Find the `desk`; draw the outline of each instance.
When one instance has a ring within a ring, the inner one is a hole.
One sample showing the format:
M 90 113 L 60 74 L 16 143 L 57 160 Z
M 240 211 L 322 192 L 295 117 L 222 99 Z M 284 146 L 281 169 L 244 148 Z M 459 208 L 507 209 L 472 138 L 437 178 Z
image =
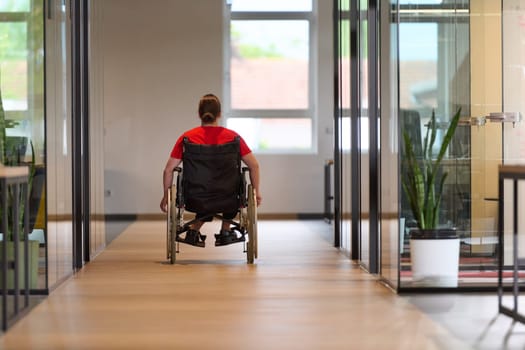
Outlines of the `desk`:
M 511 317 L 515 320 L 525 323 L 525 316 L 519 313 L 518 307 L 519 285 L 519 265 L 522 260 L 518 256 L 518 182 L 525 179 L 525 166 L 518 166 L 500 165 L 499 169 L 498 184 L 499 199 L 498 210 L 498 235 L 499 239 L 498 252 L 498 306 L 499 312 Z M 512 180 L 513 188 L 513 208 L 511 208 L 513 214 L 512 235 L 513 243 L 512 247 L 513 255 L 513 274 L 512 291 L 514 304 L 513 308 L 509 308 L 503 305 L 502 301 L 503 295 L 503 280 L 504 246 L 503 242 L 504 224 L 504 215 L 505 211 L 504 204 L 504 180 Z
M 1 223 L 0 228 L 4 238 L 1 243 L 0 254 L 1 287 L 2 297 L 2 329 L 5 331 L 11 323 L 15 321 L 16 319 L 24 309 L 29 307 L 29 287 L 28 252 L 29 204 L 29 194 L 28 187 L 29 171 L 28 167 L 8 167 L 0 165 L 0 197 Z M 23 306 L 20 308 L 20 290 L 19 271 L 20 265 L 24 265 L 24 291 Z M 20 227 L 18 223 L 21 208 L 23 208 L 23 232 L 20 232 Z M 8 273 L 13 270 L 13 288 L 8 288 Z M 23 250 L 18 249 L 20 244 L 23 244 Z M 20 256 L 19 251 L 23 252 L 22 253 L 23 264 Z M 20 239 L 20 233 L 25 239 Z

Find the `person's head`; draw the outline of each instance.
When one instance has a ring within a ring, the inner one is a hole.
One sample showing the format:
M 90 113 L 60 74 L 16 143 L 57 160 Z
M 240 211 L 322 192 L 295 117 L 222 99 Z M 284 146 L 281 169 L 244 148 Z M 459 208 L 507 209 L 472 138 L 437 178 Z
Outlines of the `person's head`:
M 198 111 L 202 124 L 213 124 L 221 114 L 221 105 L 220 101 L 218 97 L 212 94 L 206 94 L 200 99 Z

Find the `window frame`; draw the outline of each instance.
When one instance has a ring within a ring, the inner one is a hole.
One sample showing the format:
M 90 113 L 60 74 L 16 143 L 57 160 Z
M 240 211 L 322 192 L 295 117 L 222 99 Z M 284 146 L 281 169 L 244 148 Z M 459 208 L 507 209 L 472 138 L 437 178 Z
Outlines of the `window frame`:
M 317 35 L 317 0 L 312 0 L 312 11 L 240 11 L 236 12 L 231 10 L 231 1 L 226 1 L 226 6 L 224 26 L 224 77 L 223 116 L 223 123 L 226 125 L 228 119 L 246 118 L 263 119 L 309 119 L 311 123 L 310 140 L 311 138 L 311 147 L 303 150 L 291 148 L 279 149 L 272 148 L 263 150 L 259 149 L 253 149 L 254 153 L 271 154 L 308 154 L 317 152 L 317 121 L 315 117 L 316 95 L 315 87 L 317 79 L 315 65 L 316 61 Z M 308 25 L 308 94 L 307 98 L 308 104 L 307 108 L 303 109 L 291 108 L 293 109 L 233 109 L 231 103 L 231 22 L 236 20 L 253 21 L 267 21 L 271 20 L 280 21 L 307 21 Z

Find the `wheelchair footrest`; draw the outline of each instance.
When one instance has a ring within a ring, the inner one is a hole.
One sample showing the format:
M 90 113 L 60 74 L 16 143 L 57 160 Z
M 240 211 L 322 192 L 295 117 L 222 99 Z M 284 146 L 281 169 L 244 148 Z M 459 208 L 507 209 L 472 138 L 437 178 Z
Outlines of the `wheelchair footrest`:
M 189 244 L 193 246 L 201 247 L 205 247 L 205 242 L 206 236 L 195 230 L 189 230 L 186 232 L 185 237 L 181 237 L 181 234 L 177 234 L 176 239 L 177 242 Z
M 245 241 L 245 237 L 244 235 L 238 236 L 237 235 L 233 230 L 231 231 L 221 230 L 220 234 L 215 234 L 216 241 L 215 242 L 215 246 L 223 246 L 235 243 L 243 242 Z

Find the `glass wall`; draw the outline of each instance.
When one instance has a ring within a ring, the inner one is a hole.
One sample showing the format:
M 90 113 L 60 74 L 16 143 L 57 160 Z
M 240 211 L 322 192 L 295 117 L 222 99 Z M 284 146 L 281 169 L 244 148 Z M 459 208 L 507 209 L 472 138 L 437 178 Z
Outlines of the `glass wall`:
M 90 7 L 89 64 L 89 136 L 90 154 L 89 165 L 90 175 L 89 179 L 90 183 L 90 218 L 89 222 L 90 226 L 89 234 L 90 244 L 90 256 L 93 257 L 99 253 L 113 239 L 114 235 L 107 235 L 108 224 L 105 219 L 105 183 L 104 174 L 105 156 L 104 107 L 104 92 L 103 85 L 104 79 L 103 58 L 103 14 L 101 2 L 105 0 L 92 0 L 88 2 Z M 115 229 L 116 234 L 121 233 L 120 229 Z
M 444 183 L 437 228 L 453 228 L 459 236 L 459 254 L 448 258 L 443 254 L 432 263 L 437 266 L 444 266 L 457 258 L 458 265 L 454 273 L 457 280 L 456 285 L 443 285 L 436 279 L 421 284 L 415 280 L 416 260 L 409 233 L 416 223 L 404 191 L 400 188 L 400 230 L 401 234 L 400 249 L 400 289 L 447 287 L 463 289 L 491 289 L 497 285 L 497 271 L 498 245 L 503 244 L 504 269 L 509 269 L 512 264 L 510 231 L 506 229 L 504 242 L 499 241 L 497 235 L 498 220 L 504 220 L 504 226 L 509 228 L 512 218 L 506 213 L 503 218 L 498 218 L 497 209 L 500 198 L 498 192 L 498 166 L 502 164 L 523 164 L 525 157 L 521 152 L 523 127 L 520 117 L 515 118 L 513 113 L 523 113 L 523 100 L 522 96 L 524 56 L 521 43 L 525 32 L 520 20 L 523 16 L 523 5 L 518 1 L 507 0 L 499 1 L 480 0 L 462 1 L 399 1 L 399 123 L 401 132 L 406 131 L 415 142 L 417 152 L 425 152 L 425 134 L 430 122 L 429 117 L 434 111 L 437 122 L 436 144 L 440 143 L 454 113 L 461 108 L 461 119 L 438 174 L 449 174 Z M 404 164 L 407 154 L 401 152 L 401 177 L 406 176 Z M 504 282 L 509 281 L 511 271 L 503 271 Z M 507 207 L 513 203 L 505 201 Z
M 502 87 L 502 112 L 510 113 L 519 113 L 520 119 L 516 122 L 511 118 L 503 120 L 502 124 L 503 132 L 503 158 L 502 163 L 506 165 L 525 165 L 525 124 L 523 118 L 525 111 L 525 102 L 524 98 L 525 80 L 524 72 L 525 64 L 525 27 L 524 23 L 525 15 L 525 3 L 518 0 L 504 0 L 502 8 L 502 64 L 503 68 Z M 513 192 L 511 183 L 507 183 L 504 198 L 505 215 L 504 219 L 504 264 L 507 270 L 513 266 L 512 239 L 512 227 L 514 218 L 511 214 L 511 209 L 514 204 L 512 197 Z M 521 180 L 518 191 L 518 205 L 517 229 L 519 234 L 518 241 L 518 256 L 520 260 L 520 279 L 525 269 L 523 258 L 525 254 L 525 241 L 522 236 L 525 217 L 521 199 L 525 198 L 525 189 Z M 508 282 L 512 271 L 506 271 L 504 276 Z
M 47 252 L 49 259 L 49 268 L 48 279 L 50 288 L 54 287 L 74 272 L 74 256 L 80 259 L 79 267 L 102 250 L 107 244 L 104 202 L 104 155 L 103 108 L 103 77 L 100 34 L 102 29 L 99 1 L 95 0 L 90 1 L 85 16 L 89 13 L 92 24 L 89 30 L 89 44 L 85 42 L 89 47 L 89 67 L 83 67 L 88 71 L 90 82 L 87 98 L 89 118 L 83 117 L 90 121 L 82 125 L 84 129 L 89 127 L 88 137 L 82 136 L 83 147 L 89 147 L 89 151 L 82 150 L 84 155 L 90 164 L 82 169 L 88 173 L 83 175 L 89 180 L 89 193 L 77 193 L 77 198 L 88 196 L 89 207 L 83 208 L 83 213 L 89 216 L 80 220 L 89 224 L 83 226 L 76 240 L 81 249 L 74 255 L 73 196 L 73 146 L 72 99 L 72 62 L 70 2 L 62 0 L 51 0 L 46 11 L 46 134 L 47 144 L 46 151 L 48 163 L 47 176 Z
M 380 250 L 380 266 L 381 275 L 392 287 L 397 288 L 399 283 L 399 256 L 404 254 L 404 239 L 399 237 L 400 227 L 404 226 L 404 219 L 399 220 L 399 161 L 399 151 L 398 82 L 398 22 L 399 16 L 397 0 L 382 0 L 381 5 L 381 17 L 380 29 L 381 37 L 380 78 L 381 104 L 380 127 L 381 131 L 380 142 L 380 204 L 380 235 L 381 239 Z
M 46 169 L 44 125 L 44 5 L 42 0 L 0 1 L 0 93 L 3 109 L 0 113 L 0 121 L 2 142 L 1 163 L 10 166 L 28 166 L 30 170 L 29 182 L 30 190 L 29 208 L 30 212 L 29 232 L 30 258 L 30 287 L 32 293 L 44 293 L 47 289 L 47 264 L 45 250 L 46 221 L 45 216 L 45 175 Z
M 369 18 L 375 18 L 376 5 L 369 9 L 367 1 L 354 2 L 341 0 L 336 3 L 338 15 L 337 19 L 338 50 L 336 62 L 338 69 L 338 95 L 335 102 L 338 107 L 336 118 L 338 138 L 335 169 L 339 169 L 340 191 L 338 201 L 340 212 L 336 221 L 340 230 L 340 248 L 353 259 L 358 259 L 363 267 L 375 273 L 377 269 L 377 221 L 375 209 L 372 211 L 370 194 L 377 190 L 376 177 L 377 164 L 375 164 L 378 147 L 376 138 L 375 121 L 377 108 L 376 93 L 369 97 L 370 83 L 375 86 L 376 70 L 377 66 L 375 62 L 377 50 L 374 34 L 376 26 L 369 23 Z
M 73 273 L 72 234 L 72 159 L 71 122 L 71 79 L 69 3 L 62 0 L 51 0 L 46 15 L 46 139 L 48 140 L 46 150 L 48 163 L 47 176 L 47 215 L 48 219 L 47 240 L 47 249 L 49 260 L 48 280 L 51 289 Z
M 442 190 L 437 220 L 437 229 L 451 229 L 458 235 L 459 251 L 453 257 L 439 256 L 432 263 L 437 266 L 444 266 L 457 259 L 456 274 L 458 284 L 445 286 L 454 289 L 487 289 L 496 286 L 497 230 L 497 205 L 499 200 L 497 190 L 498 165 L 503 164 L 523 164 L 525 158 L 522 154 L 522 122 L 519 117 L 506 119 L 510 112 L 522 113 L 523 106 L 522 89 L 523 50 L 520 43 L 525 32 L 521 23 L 524 11 L 520 1 L 462 0 L 386 0 L 380 2 L 379 47 L 380 79 L 370 78 L 370 43 L 375 37 L 371 32 L 371 11 L 377 2 L 361 1 L 353 5 L 342 0 L 338 2 L 337 32 L 339 36 L 338 71 L 337 123 L 340 132 L 337 148 L 341 179 L 340 206 L 341 247 L 346 252 L 359 250 L 352 258 L 360 261 L 365 267 L 375 262 L 370 249 L 369 240 L 374 215 L 370 205 L 376 202 L 380 203 L 379 219 L 380 245 L 380 274 L 385 281 L 400 291 L 444 286 L 431 282 L 424 285 L 414 282 L 415 257 L 411 248 L 411 231 L 417 223 L 402 185 L 408 170 L 403 135 L 408 135 L 415 156 L 423 157 L 426 133 L 431 125 L 435 125 L 435 134 L 429 134 L 434 141 L 430 163 L 435 165 L 438 150 L 455 115 L 459 114 L 459 122 L 437 172 L 438 179 L 447 174 L 435 190 Z M 370 132 L 371 95 L 375 90 L 380 96 L 380 158 L 377 164 L 369 155 L 374 146 L 369 139 L 376 134 Z M 380 189 L 376 199 L 370 181 L 376 169 L 380 172 Z M 351 133 L 354 119 L 360 122 L 356 126 L 358 157 L 351 157 L 354 144 Z M 509 237 L 504 242 L 504 257 L 507 268 L 511 262 Z M 357 225 L 352 226 L 350 218 L 352 210 L 359 212 Z M 352 6 L 356 7 L 356 25 L 351 27 Z M 349 45 L 350 54 L 346 56 L 345 45 Z M 506 227 L 511 218 L 504 217 Z
M 82 168 L 83 175 L 90 183 L 81 191 L 76 192 L 76 198 L 89 205 L 82 208 L 82 228 L 74 241 L 73 204 L 73 150 L 72 89 L 72 60 L 70 2 L 62 0 L 51 0 L 45 14 L 46 20 L 46 135 L 47 143 L 46 152 L 48 165 L 47 174 L 47 253 L 49 261 L 48 284 L 50 289 L 74 273 L 74 264 L 78 263 L 79 268 L 102 250 L 107 244 L 104 201 L 104 157 L 103 106 L 103 77 L 100 34 L 102 30 L 100 4 L 98 0 L 88 1 L 84 16 L 92 21 L 88 33 L 84 33 L 86 40 L 81 43 L 89 48 L 89 66 L 82 66 L 90 80 L 89 91 L 82 90 L 86 97 L 82 105 L 86 112 L 82 116 L 82 135 L 79 139 L 83 142 L 82 149 L 83 159 L 90 164 Z M 78 128 L 81 118 L 76 116 Z M 75 256 L 74 243 L 77 250 Z
M 399 119 L 401 144 L 405 135 L 410 137 L 416 157 L 421 160 L 426 150 L 425 139 L 431 116 L 435 116 L 437 127 L 433 150 L 433 157 L 437 157 L 439 146 L 445 137 L 445 133 L 455 112 L 461 107 L 461 116 L 470 116 L 470 76 L 469 5 L 468 1 L 435 1 L 431 0 L 409 1 L 401 0 L 399 6 Z M 470 123 L 458 127 L 442 163 L 435 183 L 441 180 L 443 174 L 448 174 L 442 186 L 436 184 L 436 191 L 442 189 L 443 193 L 441 198 L 437 197 L 441 202 L 438 223 L 438 228 L 455 228 L 462 238 L 470 237 L 470 210 L 471 196 L 470 173 Z M 414 259 L 406 233 L 417 226 L 416 218 L 412 213 L 413 203 L 409 202 L 405 189 L 401 187 L 400 191 L 401 205 L 400 211 L 402 240 L 400 244 L 401 256 L 401 287 L 414 285 Z M 405 148 L 401 146 L 401 183 L 406 184 L 412 165 L 404 161 L 407 156 Z
M 369 130 L 370 120 L 370 111 L 369 96 L 369 63 L 369 38 L 368 33 L 370 24 L 368 20 L 368 1 L 360 0 L 358 9 L 359 17 L 358 28 L 359 46 L 358 56 L 359 68 L 359 94 L 358 123 L 360 132 L 358 147 L 359 153 L 360 207 L 359 244 L 360 260 L 367 269 L 370 267 L 370 235 L 371 231 L 370 202 L 370 189 L 371 183 L 370 164 L 370 149 L 374 146 L 370 144 Z
M 338 88 L 337 105 L 338 114 L 334 121 L 338 124 L 338 147 L 340 154 L 338 158 L 340 163 L 341 175 L 339 179 L 340 183 L 340 218 L 339 222 L 340 232 L 340 247 L 349 257 L 351 253 L 352 211 L 352 182 L 351 173 L 352 169 L 351 156 L 351 132 L 350 83 L 351 79 L 350 66 L 350 29 L 350 0 L 338 0 L 339 9 L 338 31 L 338 78 Z

